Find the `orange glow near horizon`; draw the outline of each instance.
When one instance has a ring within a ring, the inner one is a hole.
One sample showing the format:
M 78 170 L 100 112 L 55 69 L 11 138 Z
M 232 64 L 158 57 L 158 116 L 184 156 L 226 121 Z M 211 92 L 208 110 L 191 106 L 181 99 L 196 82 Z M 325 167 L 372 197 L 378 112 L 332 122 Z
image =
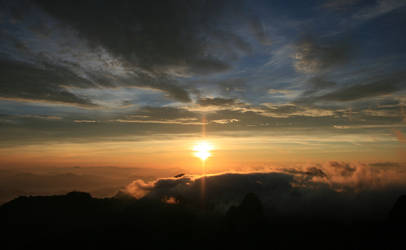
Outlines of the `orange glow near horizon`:
M 210 173 L 228 171 L 237 169 L 242 170 L 267 166 L 272 163 L 301 162 L 320 162 L 332 160 L 345 161 L 361 161 L 365 162 L 392 161 L 404 162 L 404 144 L 397 141 L 392 133 L 386 141 L 382 137 L 375 140 L 388 142 L 388 146 L 384 148 L 379 147 L 369 137 L 361 136 L 337 136 L 330 139 L 320 136 L 317 143 L 312 143 L 315 137 L 303 136 L 240 136 L 236 132 L 234 137 L 212 135 L 208 137 L 198 136 L 192 137 L 164 138 L 144 140 L 125 140 L 78 143 L 49 143 L 4 147 L 0 148 L 0 168 L 25 167 L 58 167 L 81 166 L 106 166 L 152 168 L 160 168 L 164 169 L 175 168 L 183 169 L 189 173 L 202 174 L 202 162 L 210 165 Z M 358 143 L 350 143 L 354 140 Z

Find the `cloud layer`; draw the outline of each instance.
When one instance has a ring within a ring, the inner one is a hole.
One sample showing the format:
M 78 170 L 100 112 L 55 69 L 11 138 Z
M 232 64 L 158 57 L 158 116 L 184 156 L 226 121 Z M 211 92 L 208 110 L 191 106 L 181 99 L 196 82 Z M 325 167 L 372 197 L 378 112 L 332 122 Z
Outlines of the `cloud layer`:
M 398 196 L 406 191 L 405 174 L 402 167 L 388 163 L 371 165 L 342 162 L 330 162 L 322 165 L 294 168 L 285 168 L 268 172 L 234 173 L 228 173 L 205 176 L 185 176 L 177 178 L 164 178 L 149 182 L 137 179 L 127 186 L 126 191 L 138 199 L 142 198 L 161 199 L 171 197 L 179 202 L 191 203 L 197 205 L 205 201 L 218 210 L 225 211 L 232 205 L 236 205 L 246 193 L 253 192 L 264 202 L 266 213 L 272 216 L 295 216 L 307 218 L 347 218 L 370 218 L 381 219 L 391 207 Z
M 182 0 L 162 2 L 120 0 L 112 2 L 86 0 L 80 2 L 37 0 L 1 1 L 0 10 L 0 123 L 1 150 L 9 149 L 0 165 L 8 165 L 9 155 L 18 151 L 15 147 L 67 143 L 122 142 L 169 138 L 197 138 L 205 125 L 207 136 L 256 138 L 255 147 L 263 148 L 270 143 L 287 146 L 283 150 L 294 151 L 299 148 L 311 158 L 329 152 L 325 159 L 343 159 L 351 154 L 352 159 L 369 153 L 368 157 L 381 157 L 390 160 L 403 158 L 395 152 L 402 146 L 397 138 L 405 132 L 405 49 L 406 37 L 404 33 L 406 5 L 401 1 L 312 1 L 306 4 L 296 0 L 292 3 L 261 1 L 186 1 Z M 364 152 L 354 156 L 357 150 Z

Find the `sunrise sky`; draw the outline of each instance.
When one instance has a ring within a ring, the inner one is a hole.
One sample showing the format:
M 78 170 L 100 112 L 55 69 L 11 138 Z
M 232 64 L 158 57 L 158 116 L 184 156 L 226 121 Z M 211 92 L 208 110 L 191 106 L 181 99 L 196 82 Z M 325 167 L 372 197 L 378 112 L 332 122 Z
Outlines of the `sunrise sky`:
M 355 0 L 301 1 L 109 1 L 82 1 L 73 4 L 66 1 L 0 1 L 0 169 L 19 168 L 93 166 L 141 167 L 150 168 L 179 168 L 194 172 L 200 172 L 201 160 L 195 156 L 194 147 L 202 140 L 211 144 L 211 155 L 205 162 L 209 172 L 267 168 L 273 164 L 288 164 L 335 161 L 374 163 L 384 162 L 401 163 L 406 161 L 406 24 L 406 1 L 386 0 L 369 1 Z

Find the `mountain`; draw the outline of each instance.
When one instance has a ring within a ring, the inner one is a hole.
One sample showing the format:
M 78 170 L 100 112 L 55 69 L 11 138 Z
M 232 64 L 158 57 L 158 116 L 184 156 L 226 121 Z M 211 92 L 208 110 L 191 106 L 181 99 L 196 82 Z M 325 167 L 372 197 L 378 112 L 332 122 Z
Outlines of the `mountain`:
M 374 248 L 379 247 L 390 249 L 402 240 L 395 232 L 404 232 L 391 222 L 404 223 L 405 207 L 405 196 L 401 196 L 395 204 L 389 216 L 388 222 L 367 221 L 348 224 L 344 223 L 313 221 L 302 222 L 287 218 L 276 222 L 265 216 L 261 200 L 253 193 L 248 193 L 239 205 L 232 206 L 224 213 L 182 202 L 174 204 L 169 204 L 157 199 L 136 199 L 123 192 L 119 192 L 111 198 L 94 198 L 88 193 L 74 191 L 65 195 L 20 197 L 0 206 L 0 218 L 4 249 L 23 249 L 37 247 L 45 249 L 100 248 L 121 249 L 142 248 L 146 246 L 150 248 L 165 247 L 189 248 L 193 246 L 197 248 L 219 247 L 228 248 L 257 248 L 265 244 L 271 249 L 293 249 L 310 247 L 314 249 L 344 249 L 352 247 L 356 249 Z
M 406 195 L 401 195 L 397 200 L 394 206 L 391 210 L 389 214 L 389 220 L 391 223 L 398 224 L 402 224 L 406 225 Z

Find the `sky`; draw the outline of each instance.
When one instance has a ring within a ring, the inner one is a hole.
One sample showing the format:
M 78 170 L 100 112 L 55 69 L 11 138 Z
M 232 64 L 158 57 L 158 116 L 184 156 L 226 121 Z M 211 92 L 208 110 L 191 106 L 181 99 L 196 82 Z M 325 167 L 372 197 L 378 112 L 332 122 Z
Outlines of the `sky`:
M 208 172 L 242 171 L 266 169 L 270 167 L 321 162 L 352 162 L 358 164 L 403 164 L 406 160 L 406 33 L 406 0 L 252 1 L 79 1 L 18 1 L 0 1 L 0 169 L 105 166 L 175 169 L 197 173 L 201 173 L 201 160 L 193 155 L 193 147 L 200 141 L 209 142 L 213 149 L 205 163 Z

